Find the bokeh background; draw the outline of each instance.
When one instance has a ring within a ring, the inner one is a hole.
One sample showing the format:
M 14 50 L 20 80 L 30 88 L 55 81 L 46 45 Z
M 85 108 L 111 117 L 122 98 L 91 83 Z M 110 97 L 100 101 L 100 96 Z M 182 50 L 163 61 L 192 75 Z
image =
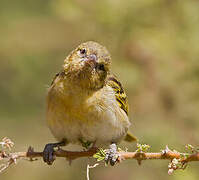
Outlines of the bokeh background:
M 46 143 L 55 141 L 45 123 L 45 102 L 46 90 L 56 72 L 60 70 L 64 59 L 71 50 L 81 43 L 88 40 L 94 40 L 106 46 L 112 55 L 112 69 L 120 78 L 127 93 L 130 106 L 130 115 L 133 122 L 131 129 L 141 142 L 151 145 L 151 151 L 157 151 L 164 149 L 166 145 L 179 151 L 185 151 L 185 144 L 199 145 L 199 31 L 199 1 L 195 0 L 103 0 L 96 1 L 88 0 L 44 0 L 20 0 L 16 1 L 6 0 L 1 0 L 0 5 L 0 126 L 0 137 L 10 137 L 15 143 L 14 151 L 25 151 L 29 145 L 34 146 L 36 150 L 41 151 Z M 192 180 L 199 179 L 198 163 L 193 163 L 184 171 L 177 171 L 171 176 L 167 175 L 168 161 L 144 161 L 140 167 L 136 161 L 126 161 L 115 167 L 105 167 L 101 165 L 91 171 L 91 180 L 123 179 L 128 180 L 133 179 L 152 180 L 156 179 L 167 180 Z M 87 159 L 80 159 L 73 162 L 71 167 L 63 158 L 56 161 L 53 166 L 48 166 L 40 161 L 32 162 L 20 161 L 17 166 L 13 166 L 7 171 L 0 175 L 0 179 L 8 180 L 17 179 L 41 180 L 45 179 L 52 180 L 86 179 L 86 173 Z M 121 143 L 121 147 L 127 147 L 131 151 L 135 150 L 135 145 Z

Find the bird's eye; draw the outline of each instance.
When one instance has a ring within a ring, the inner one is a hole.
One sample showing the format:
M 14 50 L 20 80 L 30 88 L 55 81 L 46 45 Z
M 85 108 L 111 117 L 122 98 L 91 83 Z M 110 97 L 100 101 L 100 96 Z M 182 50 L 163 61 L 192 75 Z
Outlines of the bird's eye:
M 104 64 L 100 64 L 96 67 L 100 70 L 105 71 L 105 69 Z
M 79 50 L 82 55 L 85 55 L 86 53 L 86 49 L 81 49 Z

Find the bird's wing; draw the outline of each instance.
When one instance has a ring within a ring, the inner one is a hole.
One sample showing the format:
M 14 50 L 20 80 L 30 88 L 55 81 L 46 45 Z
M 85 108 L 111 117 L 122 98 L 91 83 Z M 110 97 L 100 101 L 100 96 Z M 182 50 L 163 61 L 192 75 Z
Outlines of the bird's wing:
M 124 110 L 128 117 L 129 110 L 127 97 L 121 83 L 118 81 L 116 76 L 114 75 L 109 74 L 107 80 L 107 85 L 108 85 L 113 88 L 113 89 L 115 93 L 116 100 L 121 109 Z M 125 138 L 123 139 L 126 141 L 130 142 L 137 141 L 137 139 L 134 135 L 129 132 L 127 132 L 127 134 Z
M 107 81 L 107 85 L 108 85 L 113 88 L 113 89 L 115 93 L 116 100 L 121 109 L 123 109 L 126 113 L 128 116 L 128 103 L 126 95 L 122 86 L 120 82 L 118 81 L 116 76 L 114 75 L 108 75 Z

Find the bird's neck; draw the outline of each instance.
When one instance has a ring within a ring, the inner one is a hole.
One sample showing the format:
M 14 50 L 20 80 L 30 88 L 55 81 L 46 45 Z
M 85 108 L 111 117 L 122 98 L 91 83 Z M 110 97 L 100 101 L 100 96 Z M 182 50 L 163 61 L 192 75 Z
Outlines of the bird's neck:
M 71 105 L 77 105 L 77 103 L 83 104 L 88 98 L 92 96 L 92 94 L 96 91 L 91 90 L 84 85 L 77 81 L 65 78 L 64 80 L 62 79 L 61 79 L 50 87 L 48 94 L 49 97 L 53 97 Z

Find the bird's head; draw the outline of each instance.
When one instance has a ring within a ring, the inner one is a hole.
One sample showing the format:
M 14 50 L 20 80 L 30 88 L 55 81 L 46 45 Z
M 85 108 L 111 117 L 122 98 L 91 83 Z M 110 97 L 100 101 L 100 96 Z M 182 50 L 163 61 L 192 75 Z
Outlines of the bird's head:
M 69 55 L 66 59 L 65 59 L 63 68 L 65 72 L 69 79 L 80 87 L 82 88 L 86 88 L 92 90 L 96 90 L 101 88 L 104 86 L 107 75 L 110 70 L 110 66 L 111 58 L 109 53 L 106 48 L 98 43 L 91 41 L 80 44 L 74 51 L 72 51 Z

